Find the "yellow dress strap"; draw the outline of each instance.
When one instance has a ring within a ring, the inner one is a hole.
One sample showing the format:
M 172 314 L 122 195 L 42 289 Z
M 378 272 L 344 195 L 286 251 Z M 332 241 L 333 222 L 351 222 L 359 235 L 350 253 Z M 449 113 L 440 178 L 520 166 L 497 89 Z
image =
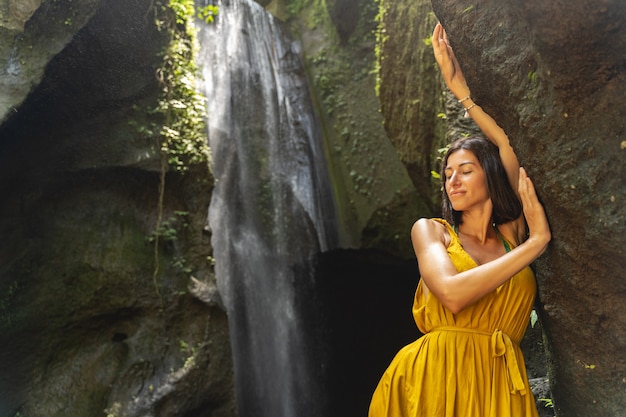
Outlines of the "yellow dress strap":
M 497 330 L 491 333 L 476 329 L 451 326 L 442 326 L 434 329 L 428 333 L 445 332 L 460 332 L 481 335 L 491 337 L 491 344 L 494 357 L 503 357 L 506 364 L 507 372 L 510 381 L 513 386 L 509 388 L 512 395 L 518 392 L 522 395 L 526 395 L 527 391 L 515 352 L 512 339 L 505 333 L 500 330 Z

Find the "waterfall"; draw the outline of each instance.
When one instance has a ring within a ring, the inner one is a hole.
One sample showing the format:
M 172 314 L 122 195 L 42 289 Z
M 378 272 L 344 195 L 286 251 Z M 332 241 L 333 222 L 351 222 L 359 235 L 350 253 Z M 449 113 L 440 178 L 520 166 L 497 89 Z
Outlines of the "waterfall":
M 209 214 L 218 286 L 229 316 L 239 413 L 240 417 L 319 417 L 328 415 L 324 398 L 324 342 L 318 337 L 323 330 L 316 330 L 313 261 L 314 254 L 339 246 L 337 213 L 327 167 L 320 124 L 314 110 L 298 43 L 293 41 L 276 20 L 252 0 L 225 0 L 219 3 L 219 16 L 213 24 L 198 23 L 201 48 L 199 62 L 202 72 L 203 92 L 208 100 L 208 128 L 216 185 L 212 195 Z

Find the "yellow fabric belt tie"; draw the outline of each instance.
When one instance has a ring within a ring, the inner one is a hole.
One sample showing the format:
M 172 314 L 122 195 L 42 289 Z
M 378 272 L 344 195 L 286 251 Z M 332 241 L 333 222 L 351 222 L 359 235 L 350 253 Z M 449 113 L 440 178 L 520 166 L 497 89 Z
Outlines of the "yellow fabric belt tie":
M 511 390 L 511 394 L 518 392 L 522 395 L 526 395 L 527 391 L 524 383 L 511 338 L 505 333 L 498 329 L 492 333 L 486 332 L 476 329 L 451 326 L 444 326 L 433 329 L 430 333 L 452 331 L 453 332 L 462 332 L 487 336 L 491 336 L 491 344 L 494 358 L 504 356 L 504 360 L 506 364 L 509 379 L 512 384 Z

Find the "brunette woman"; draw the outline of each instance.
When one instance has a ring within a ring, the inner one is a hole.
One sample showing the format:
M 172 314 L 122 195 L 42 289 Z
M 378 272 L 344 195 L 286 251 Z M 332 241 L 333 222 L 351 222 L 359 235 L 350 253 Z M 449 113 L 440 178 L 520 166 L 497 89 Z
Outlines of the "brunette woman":
M 416 293 L 413 309 L 414 318 L 424 336 L 400 350 L 380 380 L 370 404 L 369 417 L 537 417 L 537 412 L 519 345 L 527 326 L 536 291 L 535 277 L 529 266 L 546 249 L 551 235 L 544 210 L 537 197 L 533 184 L 520 164 L 507 136 L 497 123 L 474 102 L 443 27 L 439 23 L 434 30 L 432 43 L 435 57 L 447 86 L 487 138 L 465 138 L 453 143 L 444 158 L 441 170 L 443 185 L 443 219 L 420 219 L 412 226 L 411 235 L 421 277 Z

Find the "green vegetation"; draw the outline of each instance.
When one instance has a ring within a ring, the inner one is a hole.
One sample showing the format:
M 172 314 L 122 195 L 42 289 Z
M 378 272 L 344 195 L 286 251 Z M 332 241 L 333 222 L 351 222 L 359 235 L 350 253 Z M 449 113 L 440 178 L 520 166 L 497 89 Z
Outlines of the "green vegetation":
M 287 14 L 288 18 L 294 18 L 298 16 L 302 11 L 305 8 L 307 0 L 290 0 L 292 1 L 288 1 L 288 3 L 286 7 L 287 11 Z
M 358 16 L 350 16 L 350 22 L 337 21 L 341 16 L 334 16 L 335 9 L 332 4 L 322 0 L 287 0 L 288 22 L 296 35 L 306 30 L 303 42 L 307 73 L 313 85 L 314 103 L 321 116 L 329 168 L 333 180 L 333 190 L 339 202 L 341 215 L 351 217 L 352 226 L 370 215 L 369 210 L 373 204 L 380 204 L 381 193 L 385 180 L 390 178 L 386 160 L 395 157 L 395 152 L 379 144 L 387 139 L 380 112 L 380 104 L 375 92 L 378 69 L 375 52 L 379 9 L 377 0 L 370 2 L 358 2 Z M 388 185 L 384 189 L 396 188 Z
M 325 109 L 329 115 L 332 115 L 338 110 L 345 108 L 346 104 L 346 100 L 345 96 L 342 92 L 344 86 L 350 73 L 350 68 L 341 60 L 329 58 L 328 51 L 324 50 L 309 61 L 316 70 L 313 81 L 322 99 Z M 338 50 L 334 53 L 340 53 Z
M 307 1 L 300 0 L 290 2 L 293 11 L 299 10 L 301 20 L 305 21 L 308 28 L 321 26 L 321 30 L 330 35 L 321 48 L 315 48 L 315 54 L 307 57 L 307 64 L 316 91 L 319 95 L 322 111 L 327 117 L 329 131 L 337 132 L 336 141 L 330 146 L 342 160 L 351 181 L 353 192 L 366 199 L 372 196 L 371 190 L 375 185 L 376 178 L 372 174 L 372 167 L 376 166 L 382 159 L 381 151 L 373 144 L 377 135 L 384 134 L 379 119 L 366 115 L 368 111 L 378 109 L 378 103 L 374 95 L 366 92 L 373 87 L 377 69 L 374 54 L 378 7 L 377 3 L 362 4 L 357 24 L 350 36 L 345 42 L 341 41 L 324 2 L 313 0 Z M 357 163 L 352 155 L 367 155 L 367 160 Z
M 158 229 L 153 232 L 147 239 L 150 243 L 154 243 L 157 238 L 165 242 L 174 242 L 178 240 L 178 234 L 180 229 L 186 229 L 189 225 L 187 219 L 189 213 L 184 211 L 175 211 L 173 216 L 166 220 L 163 220 L 159 225 Z
M 212 23 L 214 22 L 214 18 L 218 15 L 218 7 L 213 5 L 207 5 L 205 6 L 197 9 L 197 13 L 196 16 L 200 19 L 202 20 L 206 23 Z
M 165 191 L 165 175 L 168 167 L 179 173 L 184 174 L 194 165 L 204 165 L 209 173 L 210 151 L 207 141 L 205 124 L 206 112 L 205 98 L 197 91 L 196 82 L 198 71 L 196 60 L 198 45 L 196 30 L 192 23 L 195 16 L 208 23 L 212 22 L 218 11 L 216 6 L 207 6 L 196 10 L 193 0 L 162 0 L 157 3 L 156 25 L 159 30 L 168 34 L 169 43 L 163 54 L 162 64 L 157 71 L 157 77 L 162 88 L 157 107 L 150 112 L 158 122 L 154 122 L 149 126 L 137 126 L 138 131 L 146 135 L 158 137 L 161 156 L 161 169 L 159 185 L 157 222 L 155 230 L 150 239 L 154 246 L 154 263 L 153 280 L 156 292 L 162 304 L 162 298 L 157 281 L 159 270 L 159 243 L 161 239 L 168 241 L 176 240 L 178 222 L 172 219 L 163 221 L 163 202 Z M 176 264 L 184 266 L 184 261 L 177 259 Z
M 180 349 L 182 353 L 188 355 L 183 364 L 183 369 L 188 369 L 195 365 L 197 355 L 198 347 L 191 346 L 183 340 L 179 340 Z
M 543 402 L 545 407 L 553 408 L 554 406 L 552 399 L 548 398 L 540 398 L 539 401 Z
M 436 158 L 435 163 L 437 167 L 442 163 L 444 155 L 447 153 L 451 145 L 452 144 L 449 144 L 444 147 L 437 149 L 437 153 L 438 155 Z M 441 177 L 437 170 L 436 172 L 433 168 L 433 170 L 431 170 L 431 177 L 434 179 L 439 180 L 442 178 Z
M 380 71 L 381 63 L 384 58 L 381 48 L 382 48 L 389 37 L 386 32 L 386 29 L 384 25 L 384 17 L 387 12 L 386 2 L 385 4 L 383 0 L 376 0 L 379 6 L 378 13 L 375 18 L 375 20 L 377 23 L 377 29 L 375 33 L 376 39 L 375 53 L 376 61 L 375 74 L 376 72 L 376 88 L 375 86 L 376 95 L 379 96 L 380 86 Z
M 326 4 L 325 0 L 286 0 L 287 4 L 286 3 L 287 19 L 289 20 L 297 18 L 301 16 L 306 10 L 306 15 L 305 24 L 309 29 L 313 29 L 317 27 L 331 24 L 326 9 Z
M 538 316 L 536 311 L 534 308 L 531 312 L 530 316 L 530 320 L 531 328 L 534 328 L 538 320 Z
M 163 116 L 163 124 L 160 130 L 160 135 L 162 139 L 161 150 L 167 157 L 168 164 L 177 171 L 184 172 L 188 170 L 190 165 L 209 162 L 210 154 L 206 138 L 205 127 L 206 110 L 205 99 L 197 90 L 196 81 L 198 70 L 195 60 L 198 48 L 196 33 L 192 20 L 196 16 L 193 0 L 169 0 L 168 6 L 162 6 L 157 23 L 158 29 L 168 31 L 170 43 L 163 57 L 163 63 L 156 73 L 162 87 L 162 94 L 155 112 Z M 215 13 L 211 10 L 200 13 L 208 20 L 212 20 Z

